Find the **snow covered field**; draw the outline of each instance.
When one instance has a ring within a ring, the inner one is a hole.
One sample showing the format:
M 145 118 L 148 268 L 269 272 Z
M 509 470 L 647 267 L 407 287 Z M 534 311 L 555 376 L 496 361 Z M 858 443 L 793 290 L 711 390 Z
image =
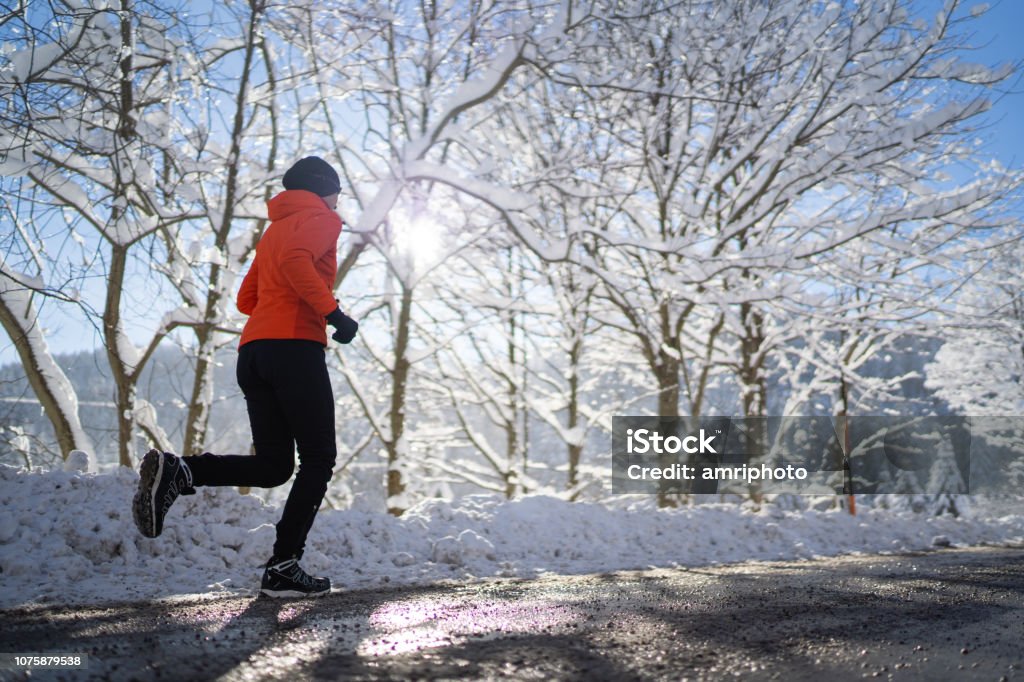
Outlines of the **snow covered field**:
M 608 504 L 572 503 L 541 495 L 509 502 L 492 496 L 472 496 L 453 501 L 432 500 L 419 504 L 400 519 L 378 512 L 322 510 L 310 536 L 304 564 L 310 571 L 330 576 L 337 589 L 414 584 L 495 576 L 528 577 L 549 573 L 580 573 L 652 567 L 690 566 L 747 560 L 798 559 L 857 552 L 874 553 L 924 549 L 938 545 L 1024 543 L 1024 513 L 998 517 L 976 510 L 961 519 L 864 508 L 854 517 L 843 511 L 786 511 L 770 504 L 755 512 L 730 504 L 710 504 L 675 510 L 657 510 L 649 498 L 610 498 Z M 138 535 L 129 507 L 139 476 L 128 468 L 101 474 L 62 471 L 30 472 L 0 464 L 0 608 L 35 602 L 78 604 L 202 594 L 255 594 L 273 539 L 278 509 L 231 489 L 200 489 L 195 496 L 181 497 L 169 514 L 163 535 L 154 541 Z

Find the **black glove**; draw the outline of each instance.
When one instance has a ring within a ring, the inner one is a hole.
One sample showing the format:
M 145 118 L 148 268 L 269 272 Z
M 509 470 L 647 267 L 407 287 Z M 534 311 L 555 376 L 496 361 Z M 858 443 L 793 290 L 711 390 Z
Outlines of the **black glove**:
M 348 344 L 353 340 L 357 332 L 359 325 L 356 321 L 349 317 L 340 310 L 340 308 L 337 308 L 326 316 L 328 324 L 332 325 L 336 330 L 332 335 L 332 339 L 342 344 Z

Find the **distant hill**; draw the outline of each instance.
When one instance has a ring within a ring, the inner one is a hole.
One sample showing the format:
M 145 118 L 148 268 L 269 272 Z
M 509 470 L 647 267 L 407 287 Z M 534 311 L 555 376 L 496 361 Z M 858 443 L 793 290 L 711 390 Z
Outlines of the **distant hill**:
M 29 457 L 34 465 L 53 466 L 59 460 L 52 431 L 19 364 L 0 366 L 0 463 L 25 465 L 25 457 L 11 446 L 13 428 L 22 429 L 30 445 Z M 93 441 L 95 454 L 102 465 L 116 463 L 116 424 L 114 416 L 114 386 L 103 350 L 56 356 L 59 363 L 78 393 L 83 426 Z M 894 399 L 859 403 L 858 414 L 878 414 L 888 411 L 945 413 L 949 410 L 924 385 L 924 366 L 931 361 L 941 344 L 936 340 L 908 336 L 869 362 L 868 371 L 878 377 L 913 376 L 902 383 Z M 140 397 L 155 405 L 160 424 L 176 447 L 182 442 L 194 360 L 185 350 L 168 344 L 159 349 L 149 363 L 138 386 Z M 218 353 L 215 374 L 215 396 L 207 447 L 218 453 L 248 453 L 250 445 L 249 425 L 244 402 L 234 376 L 236 349 L 231 345 Z M 531 419 L 529 434 L 531 464 L 563 465 L 564 446 L 539 419 Z M 708 393 L 709 415 L 727 413 L 721 406 L 737 404 L 736 386 L 719 386 Z M 345 420 L 363 421 L 357 412 L 339 408 L 339 438 L 342 442 L 356 440 L 356 429 L 345 427 Z M 593 431 L 587 445 L 590 459 L 608 455 L 604 435 Z M 786 395 L 770 378 L 769 411 L 777 415 Z M 613 395 L 629 389 L 624 385 L 596 387 L 599 395 Z M 653 398 L 632 406 L 635 414 L 654 409 Z M 150 445 L 140 439 L 136 446 L 140 453 Z M 348 392 L 339 385 L 335 396 L 342 399 Z M 433 418 L 444 417 L 443 407 Z
M 100 350 L 57 356 L 56 360 L 74 387 L 79 399 L 79 416 L 101 463 L 116 461 L 116 423 L 114 411 L 115 388 L 104 351 Z M 25 457 L 10 446 L 11 426 L 23 429 L 31 444 L 30 458 L 35 465 L 51 465 L 57 456 L 52 429 L 31 388 L 20 364 L 9 364 L 0 367 L 0 456 L 0 462 L 19 465 L 25 464 Z M 145 369 L 138 387 L 140 397 L 155 405 L 161 425 L 175 444 L 183 439 L 186 404 L 189 398 L 194 359 L 179 348 L 166 344 L 156 352 Z M 226 451 L 248 452 L 249 444 L 248 424 L 243 401 L 234 378 L 234 348 L 227 348 L 218 355 L 219 366 L 215 369 L 215 402 L 211 420 L 214 431 L 211 441 Z

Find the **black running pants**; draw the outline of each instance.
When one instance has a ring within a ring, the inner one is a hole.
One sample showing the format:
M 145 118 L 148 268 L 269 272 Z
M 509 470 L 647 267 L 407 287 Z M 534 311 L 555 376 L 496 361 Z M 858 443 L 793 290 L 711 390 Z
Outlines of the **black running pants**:
M 246 486 L 270 488 L 285 484 L 293 474 L 296 445 L 299 457 L 299 467 L 279 521 L 273 553 L 277 560 L 302 556 L 307 536 L 326 491 L 336 459 L 334 397 L 326 366 L 324 345 L 313 341 L 292 339 L 264 339 L 248 342 L 240 348 L 236 369 L 237 379 L 246 401 L 255 454 L 251 456 L 203 454 L 184 458 L 193 475 L 193 484 L 197 486 Z

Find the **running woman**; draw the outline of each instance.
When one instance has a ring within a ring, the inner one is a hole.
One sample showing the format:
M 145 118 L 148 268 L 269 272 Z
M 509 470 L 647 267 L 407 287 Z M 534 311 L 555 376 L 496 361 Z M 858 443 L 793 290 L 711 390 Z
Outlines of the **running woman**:
M 240 287 L 236 307 L 249 317 L 242 331 L 236 369 L 237 380 L 246 401 L 255 454 L 251 456 L 202 454 L 182 457 L 152 449 L 142 459 L 138 492 L 133 499 L 133 514 L 140 533 L 153 539 L 161 534 L 166 514 L 178 495 L 194 494 L 196 486 L 251 486 L 269 488 L 285 484 L 292 476 L 297 446 L 299 467 L 276 529 L 276 540 L 262 577 L 261 593 L 273 597 L 319 596 L 330 591 L 330 579 L 311 576 L 299 566 L 309 532 L 326 491 L 336 459 L 334 400 L 325 360 L 327 323 L 335 329 L 331 338 L 345 345 L 353 340 L 359 324 L 341 311 L 332 291 L 337 265 L 337 243 L 343 222 L 335 211 L 341 187 L 338 173 L 320 157 L 310 156 L 297 161 L 283 176 L 284 190 L 268 201 L 270 224 L 257 245 L 255 258 Z

